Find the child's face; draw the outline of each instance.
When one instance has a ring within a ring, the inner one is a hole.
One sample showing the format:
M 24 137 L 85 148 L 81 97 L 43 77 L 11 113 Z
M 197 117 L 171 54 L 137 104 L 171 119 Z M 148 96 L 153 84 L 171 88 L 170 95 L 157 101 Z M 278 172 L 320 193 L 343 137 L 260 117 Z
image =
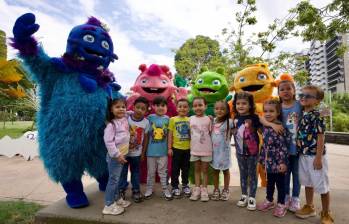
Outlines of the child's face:
M 319 102 L 319 100 L 317 98 L 317 92 L 315 90 L 309 89 L 303 89 L 301 94 L 299 95 L 300 99 L 300 104 L 304 107 L 315 107 Z
M 118 102 L 112 105 L 111 107 L 111 111 L 113 114 L 115 118 L 120 118 L 125 117 L 126 111 L 126 106 L 124 102 L 120 101 L 118 101 Z
M 139 102 L 135 104 L 134 107 L 134 116 L 138 118 L 140 118 L 144 117 L 144 116 L 148 109 L 146 104 L 142 102 Z
M 184 101 L 180 101 L 179 103 L 178 101 L 177 107 L 177 111 L 179 116 L 187 116 L 187 115 L 189 111 L 189 107 L 188 102 Z
M 248 115 L 249 113 L 250 107 L 249 103 L 247 99 L 237 99 L 236 104 L 236 108 L 237 112 L 241 115 Z
M 166 114 L 167 112 L 167 105 L 165 104 L 160 104 L 158 105 L 154 105 L 154 110 L 157 115 L 161 116 Z
M 225 105 L 223 104 L 225 103 L 219 102 L 215 104 L 214 111 L 215 115 L 217 118 L 221 118 L 225 116 L 227 114 L 227 110 Z
M 276 108 L 276 105 L 267 104 L 266 103 L 263 107 L 264 116 L 265 118 L 268 122 L 272 122 L 276 120 L 279 114 Z
M 295 91 L 291 83 L 289 82 L 283 82 L 285 83 L 281 83 L 279 86 L 278 94 L 282 101 L 289 101 L 293 100 L 295 95 Z
M 207 106 L 205 105 L 204 100 L 200 99 L 195 99 L 193 102 L 193 109 L 194 113 L 198 116 L 200 116 L 204 115 L 205 111 Z

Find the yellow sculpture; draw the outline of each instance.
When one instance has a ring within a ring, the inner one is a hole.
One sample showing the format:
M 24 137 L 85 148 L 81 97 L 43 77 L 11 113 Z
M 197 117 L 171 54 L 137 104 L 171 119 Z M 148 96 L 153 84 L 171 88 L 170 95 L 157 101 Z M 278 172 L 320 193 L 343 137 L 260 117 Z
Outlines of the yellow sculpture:
M 0 93 L 8 97 L 17 98 L 21 98 L 26 96 L 24 89 L 23 89 L 19 83 L 23 80 L 24 76 L 24 72 L 21 68 L 19 62 L 15 60 L 7 60 L 7 55 L 6 36 L 4 32 L 0 30 L 0 85 Z

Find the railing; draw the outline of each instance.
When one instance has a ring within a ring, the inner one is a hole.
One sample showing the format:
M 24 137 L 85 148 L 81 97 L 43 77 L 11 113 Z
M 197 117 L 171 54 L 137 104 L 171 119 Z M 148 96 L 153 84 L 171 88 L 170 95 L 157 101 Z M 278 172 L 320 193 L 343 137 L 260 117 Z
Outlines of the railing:
M 325 139 L 326 143 L 331 143 L 340 144 L 349 145 L 349 133 L 341 132 L 325 132 Z

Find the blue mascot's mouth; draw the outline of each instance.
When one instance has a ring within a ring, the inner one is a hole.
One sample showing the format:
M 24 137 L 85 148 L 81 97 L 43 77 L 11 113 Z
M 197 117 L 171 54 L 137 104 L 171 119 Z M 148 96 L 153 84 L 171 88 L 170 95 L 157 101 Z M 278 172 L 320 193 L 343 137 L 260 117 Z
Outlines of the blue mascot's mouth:
M 104 54 L 94 50 L 88 48 L 84 48 L 84 50 L 86 53 L 95 57 L 102 58 L 106 57 L 105 56 Z

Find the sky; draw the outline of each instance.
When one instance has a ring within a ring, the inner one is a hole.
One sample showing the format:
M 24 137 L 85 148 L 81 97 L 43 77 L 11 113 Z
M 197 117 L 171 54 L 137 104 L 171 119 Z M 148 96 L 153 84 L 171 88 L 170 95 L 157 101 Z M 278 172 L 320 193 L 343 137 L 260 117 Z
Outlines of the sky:
M 49 56 L 54 57 L 60 56 L 65 52 L 67 36 L 73 27 L 86 22 L 89 16 L 94 16 L 106 23 L 110 29 L 110 34 L 114 43 L 114 50 L 120 59 L 109 65 L 109 69 L 113 72 L 124 93 L 130 89 L 139 73 L 138 66 L 142 64 L 167 64 L 175 74 L 173 49 L 178 49 L 188 38 L 193 38 L 197 35 L 203 35 L 215 38 L 221 34 L 222 29 L 231 27 L 236 28 L 235 13 L 242 10 L 235 0 L 128 0 L 106 0 L 102 1 L 94 0 L 79 0 L 75 1 L 69 0 L 54 1 L 26 0 L 0 0 L 0 29 L 5 31 L 8 37 L 12 37 L 12 28 L 16 18 L 25 13 L 30 12 L 34 13 L 40 28 L 34 35 L 42 44 Z M 247 33 L 265 31 L 268 25 L 276 18 L 282 18 L 287 15 L 289 9 L 295 6 L 300 0 L 256 0 L 257 4 L 256 16 L 258 23 L 248 29 Z M 309 43 L 303 43 L 300 39 L 294 38 L 278 44 L 276 51 L 284 51 L 299 52 L 309 47 Z M 331 0 L 311 0 L 317 6 L 325 5 Z M 8 59 L 16 57 L 16 51 L 8 47 Z

